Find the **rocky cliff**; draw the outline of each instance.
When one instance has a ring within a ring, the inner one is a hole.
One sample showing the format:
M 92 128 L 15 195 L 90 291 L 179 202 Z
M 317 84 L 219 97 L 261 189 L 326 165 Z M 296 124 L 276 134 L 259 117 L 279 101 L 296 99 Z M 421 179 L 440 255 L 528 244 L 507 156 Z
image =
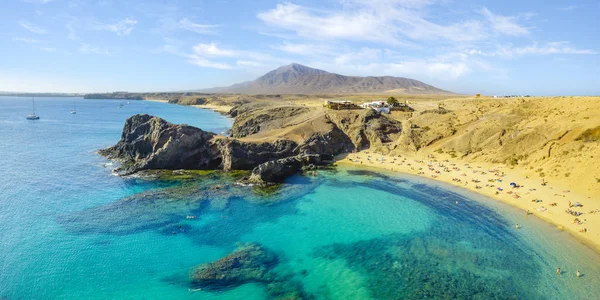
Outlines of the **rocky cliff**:
M 277 182 L 310 164 L 317 164 L 331 159 L 336 155 L 376 145 L 380 146 L 389 143 L 394 135 L 400 134 L 402 124 L 369 110 L 335 112 L 312 108 L 267 103 L 242 104 L 232 109 L 231 115 L 235 116 L 231 137 L 219 136 L 188 125 L 178 125 L 170 123 L 160 118 L 147 115 L 134 115 L 126 121 L 120 141 L 116 145 L 100 151 L 100 154 L 120 161 L 121 165 L 116 171 L 120 174 L 125 175 L 148 169 L 202 169 L 253 170 L 252 183 Z
M 129 174 L 148 169 L 213 169 L 218 168 L 222 161 L 218 147 L 211 142 L 214 138 L 215 134 L 187 125 L 176 125 L 168 122 L 163 119 L 145 114 L 143 115 L 135 115 L 127 119 L 122 134 L 121 139 L 116 145 L 100 151 L 100 154 L 120 161 L 123 165 L 117 170 L 121 174 Z

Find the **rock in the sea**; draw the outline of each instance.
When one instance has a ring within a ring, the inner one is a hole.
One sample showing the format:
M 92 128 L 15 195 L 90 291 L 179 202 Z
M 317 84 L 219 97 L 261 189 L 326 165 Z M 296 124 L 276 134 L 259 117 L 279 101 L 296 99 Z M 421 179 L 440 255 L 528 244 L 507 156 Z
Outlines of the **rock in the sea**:
M 117 170 L 121 174 L 130 174 L 140 170 L 151 169 L 216 169 L 221 165 L 222 159 L 218 147 L 210 142 L 215 135 L 192 126 L 172 124 L 160 118 L 146 115 L 134 115 L 126 120 L 121 139 L 117 144 L 109 148 L 99 151 L 99 153 L 113 159 L 119 159 L 123 165 Z
M 241 247 L 230 254 L 214 262 L 208 263 L 201 265 L 192 271 L 191 278 L 192 285 L 199 287 L 216 290 L 232 288 L 251 282 L 268 283 L 274 281 L 274 277 L 270 270 L 279 263 L 278 256 L 272 251 L 258 244 L 251 243 Z
M 321 163 L 321 156 L 317 154 L 301 154 L 303 155 L 294 156 L 276 160 L 266 162 L 254 168 L 248 181 L 254 183 L 268 183 L 281 182 L 286 178 L 300 171 L 304 166 L 313 165 L 317 165 Z

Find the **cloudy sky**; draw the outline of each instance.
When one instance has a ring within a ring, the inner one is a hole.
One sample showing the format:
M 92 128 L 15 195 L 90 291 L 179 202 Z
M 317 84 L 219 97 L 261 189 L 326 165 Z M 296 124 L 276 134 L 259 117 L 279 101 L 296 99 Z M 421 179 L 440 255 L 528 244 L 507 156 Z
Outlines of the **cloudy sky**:
M 414 78 L 447 90 L 463 93 L 556 95 L 600 95 L 600 1 L 578 0 L 477 1 L 473 0 L 349 0 L 292 1 L 174 0 L 169 1 L 129 0 L 1 0 L 0 6 L 0 91 L 95 92 L 122 90 L 131 91 L 169 91 L 222 86 L 253 79 L 274 68 L 294 62 L 346 75 L 375 76 L 388 75 Z

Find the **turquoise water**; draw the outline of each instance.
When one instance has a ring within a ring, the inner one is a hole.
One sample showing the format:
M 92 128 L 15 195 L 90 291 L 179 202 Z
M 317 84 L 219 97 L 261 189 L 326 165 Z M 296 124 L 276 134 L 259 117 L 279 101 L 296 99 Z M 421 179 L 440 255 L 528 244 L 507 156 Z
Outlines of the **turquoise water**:
M 600 260 L 597 254 L 551 226 L 510 207 L 462 190 L 420 178 L 348 168 L 320 172 L 317 177 L 295 176 L 273 193 L 237 185 L 231 177 L 215 174 L 184 181 L 165 181 L 114 177 L 106 160 L 96 154 L 96 150 L 114 144 L 119 138 L 125 118 L 136 113 L 150 113 L 176 123 L 185 123 L 216 132 L 224 132 L 232 122 L 214 112 L 167 104 L 133 101 L 119 109 L 116 105 L 122 101 L 49 98 L 36 99 L 40 121 L 25 121 L 30 105 L 29 99 L 0 97 L 0 275 L 0 299 L 264 299 L 274 296 L 267 287 L 269 282 L 249 283 L 221 290 L 194 290 L 188 276 L 195 266 L 221 258 L 245 242 L 259 243 L 275 252 L 281 261 L 274 270 L 280 280 L 301 291 L 308 299 L 409 299 L 413 298 L 530 299 L 596 299 L 600 291 Z M 77 103 L 77 115 L 69 115 L 73 102 Z M 559 265 L 564 274 L 558 277 L 554 272 Z M 574 277 L 577 268 L 585 275 L 581 278 Z M 522 226 L 517 232 L 513 227 L 516 222 Z M 185 218 L 189 215 L 198 216 L 194 221 Z

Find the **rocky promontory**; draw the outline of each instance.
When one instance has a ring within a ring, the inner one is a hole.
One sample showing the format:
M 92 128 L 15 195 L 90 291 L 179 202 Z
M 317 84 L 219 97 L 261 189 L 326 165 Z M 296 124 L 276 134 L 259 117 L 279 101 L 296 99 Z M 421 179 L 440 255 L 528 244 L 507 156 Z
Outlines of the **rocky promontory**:
M 118 159 L 122 164 L 118 171 L 122 174 L 131 174 L 140 170 L 155 169 L 217 169 L 221 163 L 221 158 L 218 147 L 212 141 L 216 135 L 188 125 L 176 125 L 168 122 L 163 119 L 145 114 L 143 115 L 135 115 L 127 119 L 122 133 L 121 140 L 114 146 L 98 151 L 103 155 L 113 159 Z
M 269 103 L 251 103 L 235 106 L 229 114 L 235 117 L 231 137 L 222 136 L 187 125 L 172 124 L 161 118 L 148 115 L 135 115 L 127 119 L 120 140 L 116 145 L 99 151 L 102 155 L 121 162 L 121 166 L 115 170 L 118 174 L 127 175 L 143 170 L 155 169 L 232 170 L 253 170 L 249 181 L 255 183 L 281 182 L 285 178 L 299 171 L 305 166 L 322 164 L 330 160 L 336 155 L 383 144 L 392 140 L 391 136 L 400 133 L 402 127 L 400 123 L 369 110 L 333 112 L 319 109 Z

